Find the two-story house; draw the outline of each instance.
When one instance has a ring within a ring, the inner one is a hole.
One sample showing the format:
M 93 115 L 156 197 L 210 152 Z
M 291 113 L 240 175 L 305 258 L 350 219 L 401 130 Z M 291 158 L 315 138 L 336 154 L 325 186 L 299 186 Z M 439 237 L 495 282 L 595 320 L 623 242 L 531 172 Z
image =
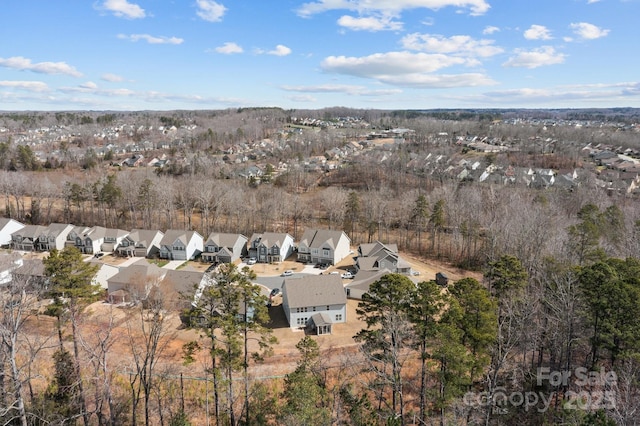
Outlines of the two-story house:
M 284 261 L 293 253 L 294 247 L 294 241 L 292 236 L 287 233 L 274 233 L 269 232 L 261 234 L 254 234 L 250 241 L 249 256 L 254 257 L 261 263 L 278 263 Z
M 411 267 L 409 263 L 401 257 L 398 253 L 397 245 L 393 244 L 384 244 L 377 240 L 375 243 L 361 244 L 358 249 L 358 256 L 356 259 L 356 266 L 357 270 L 373 271 L 386 269 L 393 273 L 397 273 L 411 275 Z
M 305 231 L 298 244 L 298 261 L 305 263 L 325 264 L 334 265 L 338 263 L 345 258 L 351 253 L 350 246 L 351 241 L 345 232 L 337 230 L 323 230 L 309 229 Z
M 158 230 L 154 230 L 134 229 L 122 239 L 120 243 L 116 248 L 116 252 L 119 256 L 130 257 L 153 257 L 159 254 L 162 238 L 164 237 L 164 233 Z
M 74 226 L 71 231 L 67 235 L 65 242 L 65 247 L 71 246 L 76 247 L 78 243 L 78 238 L 82 238 L 82 236 L 91 228 L 84 226 Z
M 119 246 L 122 241 L 130 232 L 121 229 L 113 228 L 106 228 L 103 242 L 100 248 L 101 251 L 111 253 Z
M 36 250 L 43 251 L 60 250 L 64 249 L 66 240 L 68 233 L 75 227 L 70 224 L 53 223 L 46 227 L 38 238 L 36 245 Z
M 16 250 L 25 251 L 35 251 L 37 248 L 38 239 L 46 229 L 46 227 L 38 225 L 25 225 L 24 227 L 16 231 L 11 234 L 11 247 Z
M 346 305 L 347 301 L 341 278 L 337 275 L 312 275 L 299 278 L 285 278 L 282 288 L 282 305 L 291 329 L 309 327 L 317 334 L 331 334 L 333 324 L 346 322 Z
M 207 240 L 204 244 L 204 249 L 201 256 L 202 262 L 215 263 L 232 263 L 248 254 L 247 246 L 248 238 L 242 234 L 222 233 L 214 233 L 210 234 Z
M 160 250 L 159 255 L 161 259 L 178 260 L 193 260 L 197 256 L 201 254 L 203 250 L 203 238 L 197 231 L 171 230 L 167 230 L 164 235 L 160 243 Z
M 11 235 L 16 232 L 25 227 L 22 223 L 10 218 L 0 218 L 0 246 L 4 247 L 11 245 Z
M 91 254 L 101 252 L 100 248 L 104 241 L 105 236 L 106 232 L 106 228 L 99 226 L 94 226 L 86 231 L 85 233 L 76 237 L 76 246 L 82 253 L 87 254 Z

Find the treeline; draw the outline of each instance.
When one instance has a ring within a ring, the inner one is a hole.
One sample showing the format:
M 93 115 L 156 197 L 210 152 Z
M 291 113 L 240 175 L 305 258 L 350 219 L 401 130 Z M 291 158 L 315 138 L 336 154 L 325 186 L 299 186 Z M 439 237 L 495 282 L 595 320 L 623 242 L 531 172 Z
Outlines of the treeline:
M 640 342 L 640 259 L 607 257 L 601 237 L 603 227 L 610 227 L 615 213 L 588 206 L 580 211 L 581 220 L 567 231 L 577 264 L 566 258 L 545 258 L 536 274 L 528 273 L 519 258 L 507 254 L 487 263 L 482 281 L 466 277 L 444 288 L 431 279 L 416 284 L 404 275 L 388 274 L 372 284 L 355 311 L 365 326 L 354 336 L 357 348 L 329 348 L 323 353 L 311 335 L 300 338 L 296 362 L 283 377 L 271 376 L 261 366 L 277 343 L 269 331 L 265 298 L 251 282 L 255 277 L 249 269 L 238 270 L 234 265 L 223 265 L 181 315 L 183 323 L 201 336 L 175 348 L 176 329 L 168 314 L 193 297 L 174 299 L 160 288 L 127 309 L 110 308 L 96 316 L 85 308 L 100 297 L 100 290 L 90 283 L 97 267 L 85 261 L 73 246 L 51 254 L 44 262 L 50 285 L 41 287 L 29 279 L 16 277 L 0 293 L 4 307 L 1 318 L 0 418 L 7 424 L 36 425 L 52 424 L 237 425 L 262 424 L 302 425 L 514 424 L 624 425 L 638 423 Z M 43 325 L 36 311 L 52 318 Z

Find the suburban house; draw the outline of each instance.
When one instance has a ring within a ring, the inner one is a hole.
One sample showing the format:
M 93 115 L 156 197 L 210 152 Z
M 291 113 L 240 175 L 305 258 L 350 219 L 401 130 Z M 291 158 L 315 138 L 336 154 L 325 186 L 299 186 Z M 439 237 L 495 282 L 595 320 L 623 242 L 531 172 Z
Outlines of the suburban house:
M 158 230 L 154 230 L 134 229 L 122 239 L 120 243 L 115 250 L 118 255 L 128 257 L 153 257 L 160 253 L 160 246 L 164 233 Z
M 381 270 L 359 270 L 352 281 L 344 287 L 346 292 L 346 296 L 351 299 L 362 300 L 362 296 L 369 291 L 370 285 L 382 278 L 385 275 L 391 272 L 387 269 L 383 269 Z
M 249 257 L 255 257 L 259 263 L 278 263 L 284 261 L 293 253 L 294 245 L 293 237 L 287 233 L 274 233 L 269 232 L 261 234 L 255 234 L 251 237 L 249 251 Z
M 32 289 L 39 290 L 47 287 L 49 278 L 45 274 L 45 269 L 43 261 L 40 259 L 24 259 L 21 266 L 14 270 L 13 269 L 12 275 L 13 279 L 20 281 L 19 282 L 28 284 L 28 289 Z
M 178 260 L 193 260 L 197 256 L 201 254 L 203 250 L 203 238 L 197 231 L 171 230 L 167 230 L 160 242 L 160 250 L 159 255 L 161 259 Z
M 346 322 L 346 297 L 340 275 L 315 275 L 298 278 L 285 278 L 282 288 L 282 305 L 291 329 L 310 327 L 317 334 L 331 334 L 333 324 Z
M 12 243 L 11 235 L 16 232 L 25 227 L 22 223 L 10 218 L 0 218 L 0 246 L 8 246 Z
M 43 226 L 35 225 L 25 225 L 24 227 L 11 234 L 11 245 L 13 249 L 23 251 L 35 251 L 37 247 L 38 237 L 47 229 Z
M 70 232 L 67 235 L 65 242 L 65 247 L 70 246 L 77 246 L 77 239 L 82 237 L 90 228 L 83 226 L 74 226 Z
M 39 236 L 36 245 L 36 249 L 40 251 L 62 250 L 65 246 L 65 243 L 68 233 L 75 227 L 70 224 L 53 223 L 46 227 Z
M 82 253 L 87 254 L 91 254 L 101 252 L 100 248 L 104 241 L 106 230 L 106 228 L 100 226 L 96 226 L 89 229 L 82 234 L 76 237 L 76 246 Z
M 358 249 L 358 256 L 356 259 L 356 267 L 358 271 L 363 270 L 368 271 L 381 270 L 386 269 L 393 273 L 397 273 L 411 275 L 411 265 L 398 255 L 397 244 L 384 244 L 378 241 L 374 243 L 361 244 Z
M 207 240 L 204 244 L 204 249 L 201 256 L 202 262 L 215 263 L 232 263 L 248 254 L 247 246 L 248 238 L 242 234 L 222 233 L 214 233 L 210 234 Z
M 130 232 L 120 229 L 114 228 L 106 228 L 104 237 L 104 241 L 100 248 L 101 252 L 107 252 L 112 253 L 119 246 L 122 241 Z
M 94 285 L 99 285 L 102 289 L 108 290 L 108 280 L 115 275 L 120 272 L 120 267 L 114 266 L 101 262 L 94 258 L 92 258 L 88 261 L 93 265 L 95 265 L 99 268 L 96 274 L 93 278 L 91 282 Z
M 298 261 L 305 263 L 326 264 L 335 265 L 345 258 L 350 255 L 350 245 L 351 241 L 345 232 L 336 230 L 324 230 L 308 229 L 303 234 L 298 244 Z
M 142 301 L 146 299 L 153 286 L 158 285 L 169 270 L 161 268 L 154 264 L 150 263 L 142 258 L 133 264 L 121 270 L 107 280 L 108 300 L 111 303 L 126 303 L 134 301 Z

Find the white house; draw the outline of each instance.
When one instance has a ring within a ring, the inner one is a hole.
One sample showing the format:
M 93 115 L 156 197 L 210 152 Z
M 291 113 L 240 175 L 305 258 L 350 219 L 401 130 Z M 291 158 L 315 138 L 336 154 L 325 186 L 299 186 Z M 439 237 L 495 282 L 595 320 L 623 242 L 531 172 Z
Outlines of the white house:
M 299 278 L 286 278 L 282 286 L 282 305 L 291 329 L 310 327 L 318 334 L 330 334 L 333 324 L 346 322 L 346 296 L 340 275 L 312 275 Z
M 159 255 L 161 259 L 178 260 L 192 260 L 203 252 L 203 237 L 197 231 L 171 230 L 167 230 L 160 242 L 160 251 Z
M 11 234 L 16 232 L 25 227 L 25 225 L 13 219 L 9 218 L 0 218 L 0 246 L 7 246 L 11 244 Z
M 351 241 L 345 232 L 337 230 L 323 230 L 309 229 L 305 231 L 298 244 L 298 261 L 306 263 L 321 263 L 333 265 L 338 263 L 349 255 L 351 251 L 350 246 Z

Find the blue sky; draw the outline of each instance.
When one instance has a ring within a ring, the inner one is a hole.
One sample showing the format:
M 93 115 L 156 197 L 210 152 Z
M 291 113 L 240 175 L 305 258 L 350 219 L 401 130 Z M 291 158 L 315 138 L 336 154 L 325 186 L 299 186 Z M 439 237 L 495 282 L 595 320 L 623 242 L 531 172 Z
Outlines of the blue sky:
M 0 110 L 136 110 L 219 109 L 255 106 L 312 109 L 335 106 L 384 109 L 481 108 L 555 108 L 640 107 L 639 0 L 246 0 L 242 1 L 220 0 L 12 0 L 3 2 L 0 35 Z

